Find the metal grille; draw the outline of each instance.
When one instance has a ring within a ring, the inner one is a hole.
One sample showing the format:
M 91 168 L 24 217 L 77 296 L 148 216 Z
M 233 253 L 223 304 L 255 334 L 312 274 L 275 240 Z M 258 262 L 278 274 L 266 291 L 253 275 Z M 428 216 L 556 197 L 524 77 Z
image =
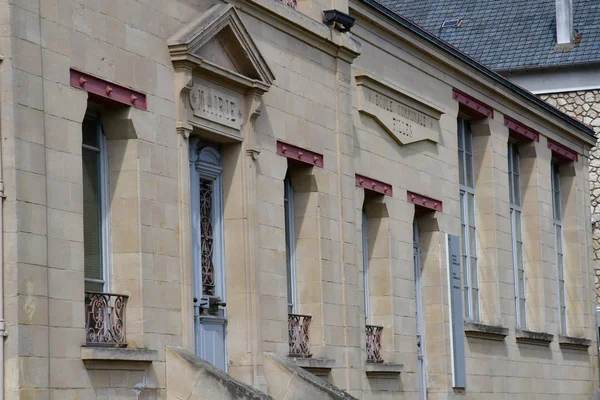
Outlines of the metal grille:
M 85 316 L 86 332 L 86 344 L 89 346 L 109 346 L 126 347 L 125 316 L 125 312 L 128 299 L 128 296 L 108 293 L 92 292 L 85 292 L 85 302 L 86 312 Z
M 213 259 L 214 242 L 212 218 L 213 198 L 213 182 L 202 181 L 200 184 L 200 219 L 201 241 L 202 284 L 203 295 L 211 296 L 215 295 L 215 271 Z
M 289 356 L 294 357 L 311 357 L 309 328 L 312 318 L 311 316 L 295 314 L 288 314 L 289 353 Z
M 367 362 L 376 363 L 381 363 L 384 361 L 382 357 L 381 351 L 382 345 L 382 336 L 383 328 L 382 326 L 366 325 L 366 342 Z

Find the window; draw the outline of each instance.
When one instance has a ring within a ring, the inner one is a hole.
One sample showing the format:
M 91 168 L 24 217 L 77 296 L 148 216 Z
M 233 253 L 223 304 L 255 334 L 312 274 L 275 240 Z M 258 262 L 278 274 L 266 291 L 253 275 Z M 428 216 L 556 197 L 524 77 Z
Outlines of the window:
M 362 213 L 362 240 L 363 262 L 364 293 L 365 311 L 365 323 L 369 324 L 371 319 L 370 316 L 370 305 L 369 276 L 369 265 L 368 242 L 368 237 L 367 216 L 365 211 L 363 208 Z
M 288 313 L 292 314 L 296 312 L 296 269 L 295 246 L 296 242 L 295 238 L 294 215 L 294 192 L 289 177 L 286 177 L 284 181 L 284 201 L 285 223 L 286 256 L 287 272 L 287 287 L 288 309 Z
M 516 323 L 518 329 L 525 329 L 527 325 L 525 283 L 525 275 L 523 253 L 522 218 L 522 204 L 520 182 L 520 159 L 517 144 L 513 142 L 509 142 L 508 147 L 508 164 L 509 186 L 511 228 L 512 236 L 513 262 L 515 289 Z
M 479 321 L 479 295 L 475 219 L 474 186 L 472 136 L 469 122 L 463 118 L 458 117 L 458 138 L 459 172 L 461 214 L 462 258 L 464 291 L 465 319 L 472 321 Z
M 108 208 L 108 184 L 106 140 L 99 122 L 90 118 L 86 118 L 83 123 L 82 142 L 83 197 L 84 243 L 84 265 L 85 291 L 108 291 L 109 253 L 108 248 L 109 240 L 108 229 L 109 225 Z
M 566 335 L 567 331 L 566 316 L 565 276 L 562 229 L 562 214 L 559 167 L 553 162 L 551 166 L 552 174 L 551 178 L 552 192 L 553 222 L 555 237 L 555 247 L 558 282 L 559 317 L 560 334 Z

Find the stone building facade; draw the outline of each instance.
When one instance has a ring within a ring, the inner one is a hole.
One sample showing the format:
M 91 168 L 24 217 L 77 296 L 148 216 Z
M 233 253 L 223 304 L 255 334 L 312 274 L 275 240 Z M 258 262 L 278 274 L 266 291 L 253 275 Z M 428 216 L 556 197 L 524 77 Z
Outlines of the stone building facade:
M 6 332 L 0 366 L 3 399 L 311 399 L 590 398 L 598 389 L 588 167 L 593 139 L 590 128 L 563 114 L 371 0 L 278 2 L 270 0 L 215 2 L 186 0 L 42 1 L 1 0 L 0 131 L 2 138 L 2 284 L 0 331 Z M 336 23 L 323 24 L 323 10 L 333 8 L 344 13 Z M 351 33 L 343 32 L 345 13 L 356 19 Z
M 539 96 L 553 106 L 571 116 L 580 120 L 593 128 L 596 134 L 600 133 L 600 90 L 590 90 L 586 91 L 547 94 Z M 593 240 L 594 261 L 596 266 L 595 271 L 596 303 L 600 307 L 600 227 L 597 222 L 600 222 L 600 181 L 599 177 L 600 157 L 600 150 L 596 146 L 590 153 L 590 187 L 592 212 Z

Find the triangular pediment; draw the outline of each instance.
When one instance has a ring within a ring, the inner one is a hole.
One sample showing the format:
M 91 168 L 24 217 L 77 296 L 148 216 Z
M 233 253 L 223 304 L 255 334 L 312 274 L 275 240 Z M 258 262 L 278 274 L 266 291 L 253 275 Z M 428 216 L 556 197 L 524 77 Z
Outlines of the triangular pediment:
M 241 20 L 234 6 L 225 4 L 217 4 L 187 24 L 167 40 L 173 64 L 182 63 L 190 64 L 194 67 L 207 69 L 213 74 L 221 75 L 231 80 L 235 80 L 244 85 L 262 87 L 266 89 L 273 83 L 274 76 L 256 45 Z

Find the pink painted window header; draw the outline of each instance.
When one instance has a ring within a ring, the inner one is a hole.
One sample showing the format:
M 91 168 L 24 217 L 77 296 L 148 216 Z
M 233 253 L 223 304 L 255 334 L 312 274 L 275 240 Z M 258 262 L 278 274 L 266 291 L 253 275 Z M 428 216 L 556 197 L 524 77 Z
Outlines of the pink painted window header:
M 84 90 L 102 99 L 146 110 L 147 108 L 146 95 L 140 92 L 105 80 L 72 68 L 70 70 L 70 83 L 72 87 Z
M 393 197 L 393 190 L 392 185 L 370 178 L 357 174 L 355 176 L 355 182 L 357 187 L 361 187 L 369 191 L 386 195 Z
M 324 159 L 323 155 L 300 147 L 279 141 L 277 141 L 277 154 L 285 157 L 292 161 L 297 162 L 304 164 L 318 167 L 323 168 L 324 164 Z

